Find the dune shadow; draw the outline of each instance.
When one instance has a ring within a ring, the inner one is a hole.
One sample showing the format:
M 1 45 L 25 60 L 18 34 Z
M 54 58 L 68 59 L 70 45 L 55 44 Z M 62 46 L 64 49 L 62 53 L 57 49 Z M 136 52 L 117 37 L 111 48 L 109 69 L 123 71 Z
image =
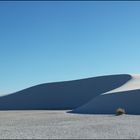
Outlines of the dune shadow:
M 70 112 L 70 113 L 83 114 L 116 114 L 116 110 L 119 108 L 120 108 L 124 109 L 126 114 L 128 114 L 139 115 L 140 113 L 140 89 L 135 89 L 137 90 L 132 90 L 120 92 L 113 93 L 107 94 L 102 95 L 95 98 L 90 101 L 82 106 L 71 111 Z
M 33 110 L 52 109 L 62 109 L 60 110 L 69 109 L 73 109 L 79 107 L 93 98 L 103 93 L 114 89 L 118 87 L 127 82 L 127 81 L 131 79 L 131 76 L 126 74 L 122 74 L 118 75 L 113 75 L 96 77 L 71 81 L 59 82 L 42 84 L 31 87 L 11 94 L 3 96 L 0 97 L 0 110 Z

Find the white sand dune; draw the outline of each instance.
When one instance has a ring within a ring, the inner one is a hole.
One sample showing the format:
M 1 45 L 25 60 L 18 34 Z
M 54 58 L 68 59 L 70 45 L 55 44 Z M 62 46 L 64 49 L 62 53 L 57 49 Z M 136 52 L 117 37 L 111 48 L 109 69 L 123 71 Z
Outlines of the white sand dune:
M 104 93 L 119 87 L 128 81 L 132 78 L 131 75 L 125 74 L 122 74 L 118 75 L 113 75 L 96 77 L 84 79 L 70 81 L 60 82 L 51 83 L 43 84 L 31 87 L 20 91 L 15 93 L 10 94 L 3 96 L 0 97 L 0 109 L 3 110 L 8 110 L 12 109 L 16 110 L 27 109 L 29 110 L 34 109 L 73 109 L 78 107 L 86 103 L 90 100 Z
M 119 87 L 115 89 L 108 92 L 102 94 L 92 99 L 87 103 L 79 107 L 74 110 L 73 111 L 73 112 L 80 113 L 104 114 L 110 114 L 115 113 L 115 110 L 120 107 L 125 109 L 128 114 L 140 114 L 140 75 L 131 75 L 132 78 L 125 83 Z
M 120 92 L 132 90 L 140 89 L 140 75 L 137 74 L 136 76 L 136 74 L 134 75 L 135 74 L 131 75 L 132 78 L 126 82 L 126 83 L 119 87 L 115 89 L 108 92 L 104 93 L 105 94 L 116 92 Z
M 43 84 L 35 86 L 10 94 L 0 97 L 0 110 L 31 110 L 36 109 L 34 110 L 41 109 L 58 109 L 56 110 L 69 109 L 74 113 L 105 114 L 114 114 L 116 109 L 120 107 L 125 109 L 126 113 L 133 114 L 140 114 L 140 75 L 121 74 L 119 75 L 112 75 L 96 77 L 84 79 L 69 81 L 51 83 Z

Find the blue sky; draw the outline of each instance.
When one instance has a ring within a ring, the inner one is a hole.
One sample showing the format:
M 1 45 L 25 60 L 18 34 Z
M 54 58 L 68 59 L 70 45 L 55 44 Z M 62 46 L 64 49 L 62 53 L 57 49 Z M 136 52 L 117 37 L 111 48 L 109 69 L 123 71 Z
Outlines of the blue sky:
M 10 2 L 0 2 L 0 94 L 9 93 L 35 85 L 48 82 L 61 81 L 104 75 L 110 74 L 129 73 L 140 73 L 140 62 L 139 64 L 140 56 L 140 2 L 131 2 L 133 1 L 119 2 L 89 2 L 83 1 L 51 2 Z

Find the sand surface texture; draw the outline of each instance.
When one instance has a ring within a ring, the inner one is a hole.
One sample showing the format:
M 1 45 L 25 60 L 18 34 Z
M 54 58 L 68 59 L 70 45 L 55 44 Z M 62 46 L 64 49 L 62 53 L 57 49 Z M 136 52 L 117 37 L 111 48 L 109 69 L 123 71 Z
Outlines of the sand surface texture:
M 0 138 L 3 139 L 10 139 L 8 138 L 15 139 L 21 138 L 27 139 L 31 138 L 38 139 L 48 138 L 51 139 L 58 138 L 56 139 L 67 138 L 78 138 L 82 139 L 89 138 L 102 138 L 106 139 L 111 138 L 140 138 L 140 132 L 139 134 L 140 126 L 140 116 L 138 115 L 124 115 L 120 116 L 108 115 L 90 115 L 76 114 L 66 113 L 66 111 L 33 111 L 29 110 L 31 111 L 0 111 Z

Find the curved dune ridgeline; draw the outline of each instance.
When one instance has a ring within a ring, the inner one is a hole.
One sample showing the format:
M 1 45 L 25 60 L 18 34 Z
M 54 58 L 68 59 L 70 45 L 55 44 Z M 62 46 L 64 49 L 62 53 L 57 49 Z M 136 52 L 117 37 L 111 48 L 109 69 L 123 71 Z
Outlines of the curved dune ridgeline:
M 90 100 L 90 101 L 83 105 L 73 110 L 72 112 L 78 113 L 91 114 L 114 114 L 117 108 L 121 108 L 125 109 L 126 113 L 131 114 L 140 114 L 140 75 L 130 75 L 132 76 L 131 80 L 130 80 L 121 86 L 113 90 L 102 94 Z
M 122 108 L 126 110 L 124 111 L 129 114 L 140 114 L 140 90 L 129 90 L 131 91 L 126 91 L 114 93 L 106 94 L 98 96 L 99 97 L 94 98 L 86 104 L 83 105 L 78 108 L 75 109 L 71 112 L 86 114 L 115 114 L 115 113 L 118 108 Z
M 69 81 L 60 82 L 50 83 L 43 84 L 31 87 L 17 92 L 3 96 L 0 97 L 0 110 L 22 110 L 43 109 L 74 109 L 84 105 L 85 104 L 89 101 L 104 93 L 108 92 L 119 87 L 123 85 L 132 79 L 132 76 L 127 74 L 122 74 L 118 75 L 113 75 L 96 77 L 84 79 Z M 83 113 L 87 111 L 79 111 Z

